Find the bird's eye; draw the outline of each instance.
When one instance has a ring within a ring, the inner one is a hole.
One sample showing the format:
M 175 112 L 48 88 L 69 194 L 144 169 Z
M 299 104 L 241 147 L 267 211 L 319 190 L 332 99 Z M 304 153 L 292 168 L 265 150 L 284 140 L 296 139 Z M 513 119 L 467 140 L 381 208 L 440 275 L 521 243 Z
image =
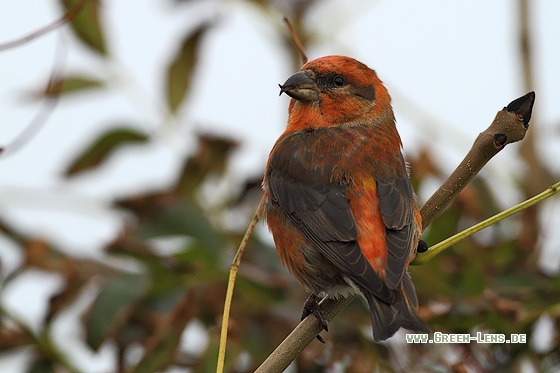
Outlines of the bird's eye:
M 339 75 L 338 75 L 333 78 L 334 85 L 339 87 L 344 85 L 346 82 L 345 78 Z

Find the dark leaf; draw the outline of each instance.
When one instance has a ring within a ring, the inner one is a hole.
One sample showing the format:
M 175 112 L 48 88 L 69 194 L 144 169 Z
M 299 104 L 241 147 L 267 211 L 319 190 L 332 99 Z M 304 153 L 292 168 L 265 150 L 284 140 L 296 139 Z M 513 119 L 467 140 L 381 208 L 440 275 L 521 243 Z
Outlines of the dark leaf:
M 171 204 L 175 204 L 178 198 L 175 192 L 164 191 L 162 192 L 152 192 L 137 196 L 133 196 L 126 198 L 114 200 L 114 204 L 119 207 L 129 210 L 136 215 L 139 220 L 147 220 L 152 219 L 154 215 L 165 209 Z
M 112 152 L 121 146 L 136 143 L 144 143 L 148 140 L 148 136 L 135 130 L 127 128 L 117 128 L 105 133 L 98 138 L 69 166 L 65 172 L 65 176 L 73 176 L 81 172 L 88 170 L 97 166 L 106 160 Z
M 145 347 L 144 356 L 132 371 L 135 373 L 147 373 L 163 371 L 173 362 L 177 352 L 177 347 L 180 341 L 183 331 L 187 324 L 196 314 L 195 300 L 194 291 L 185 292 L 177 304 L 172 311 L 170 309 L 169 316 L 165 319 L 170 320 L 159 327 L 155 335 L 150 338 L 149 342 Z
M 166 89 L 168 106 L 173 113 L 177 110 L 185 97 L 191 83 L 191 78 L 194 70 L 201 38 L 211 25 L 207 23 L 203 23 L 185 38 L 179 50 L 168 67 L 167 72 L 167 85 Z
M 33 362 L 29 368 L 28 367 L 27 373 L 50 373 L 55 371 L 54 366 L 54 362 L 51 360 L 41 356 L 39 356 Z
M 82 75 L 70 75 L 65 77 L 57 79 L 51 82 L 47 88 L 42 92 L 41 92 L 40 96 L 53 97 L 59 95 L 72 93 L 89 90 L 102 87 L 105 83 L 102 81 L 97 79 Z
M 139 227 L 139 234 L 142 239 L 170 236 L 186 236 L 193 237 L 204 246 L 206 251 L 216 254 L 224 247 L 225 243 L 224 238 L 219 232 L 199 210 L 189 203 L 179 203 L 161 212 L 151 220 L 146 222 Z
M 103 55 L 107 53 L 104 34 L 100 24 L 100 0 L 87 0 L 83 6 L 80 12 L 71 20 L 70 25 L 79 39 L 85 44 L 95 51 Z M 78 4 L 82 2 L 82 0 L 61 0 L 62 5 L 67 12 Z
M 183 193 L 191 195 L 207 175 L 215 173 L 221 174 L 225 169 L 229 155 L 237 147 L 238 143 L 231 139 L 202 134 L 198 135 L 198 149 L 196 154 L 186 160 L 178 184 L 177 189 Z
M 215 270 L 221 269 L 216 250 L 209 249 L 207 246 L 200 242 L 195 242 L 186 246 L 185 249 L 175 255 L 175 259 L 180 263 L 189 264 L 195 268 L 193 269 L 199 272 L 204 272 L 197 275 L 197 280 L 203 280 L 209 277 L 216 277 Z
M 77 273 L 77 263 L 69 259 L 67 259 L 64 273 L 66 284 L 64 288 L 50 298 L 48 311 L 45 320 L 46 324 L 50 324 L 55 317 L 61 313 L 75 301 L 79 296 L 81 294 L 82 288 L 85 282 L 84 278 Z
M 53 79 L 46 87 L 39 90 L 32 90 L 24 93 L 22 98 L 25 100 L 31 100 L 33 101 L 42 99 L 46 97 L 51 98 L 63 95 L 85 92 L 103 87 L 105 83 L 98 79 L 83 75 L 75 74 L 77 75 L 70 75 Z
M 480 262 L 472 261 L 466 263 L 462 269 L 461 277 L 460 277 L 458 286 L 456 287 L 456 291 L 468 296 L 476 295 L 481 293 L 485 287 L 485 278 L 481 274 L 481 270 L 479 267 Z
M 113 336 L 124 323 L 132 311 L 135 305 L 148 289 L 149 283 L 147 276 L 140 274 L 123 274 L 109 280 L 98 295 L 85 319 L 86 335 L 87 344 L 96 351 L 107 338 Z

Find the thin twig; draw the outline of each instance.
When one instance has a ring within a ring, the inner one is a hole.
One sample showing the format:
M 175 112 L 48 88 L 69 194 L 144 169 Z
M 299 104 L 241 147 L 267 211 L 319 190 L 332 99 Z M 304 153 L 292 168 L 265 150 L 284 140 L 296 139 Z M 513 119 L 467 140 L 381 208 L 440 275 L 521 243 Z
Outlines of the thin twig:
M 231 305 L 233 294 L 236 277 L 244 250 L 255 227 L 260 217 L 264 200 L 263 200 L 253 216 L 249 226 L 247 229 L 234 258 L 230 270 L 228 283 L 224 305 L 224 309 L 223 313 L 218 357 L 216 372 L 218 373 L 222 373 L 224 369 L 226 348 L 227 342 L 228 327 Z
M 45 92 L 51 92 L 45 99 L 42 105 L 36 115 L 21 133 L 8 145 L 0 147 L 0 159 L 3 159 L 18 152 L 22 148 L 33 138 L 44 125 L 52 113 L 58 102 L 62 85 L 56 83 L 59 79 L 64 68 L 65 58 L 62 40 L 59 38 L 55 52 L 54 62 Z
M 284 17 L 283 19 L 287 26 L 291 36 L 302 57 L 302 64 L 306 64 L 308 60 L 307 56 L 304 49 L 303 45 L 301 42 L 290 21 L 287 17 Z
M 254 215 L 239 247 L 230 269 L 223 314 L 219 348 L 216 372 L 218 373 L 222 373 L 224 369 L 228 327 L 231 304 L 236 277 L 244 249 L 261 215 L 264 204 L 264 199 L 263 199 Z M 300 53 L 304 64 L 307 63 L 307 57 L 302 44 L 288 18 L 284 17 L 283 19 L 287 26 L 292 38 Z
M 11 41 L 3 43 L 0 43 L 0 52 L 9 49 L 20 46 L 27 42 L 39 37 L 51 31 L 64 24 L 73 20 L 79 13 L 82 9 L 85 4 L 88 0 L 80 0 L 74 7 L 70 9 L 60 18 L 52 23 L 45 26 L 27 35 Z
M 475 233 L 519 212 L 520 212 L 560 192 L 560 182 L 558 182 L 546 190 L 535 196 L 495 215 L 465 230 L 446 239 L 431 247 L 428 252 L 422 254 L 417 256 L 411 265 L 421 265 L 426 263 L 434 257 L 446 249 L 463 240 Z

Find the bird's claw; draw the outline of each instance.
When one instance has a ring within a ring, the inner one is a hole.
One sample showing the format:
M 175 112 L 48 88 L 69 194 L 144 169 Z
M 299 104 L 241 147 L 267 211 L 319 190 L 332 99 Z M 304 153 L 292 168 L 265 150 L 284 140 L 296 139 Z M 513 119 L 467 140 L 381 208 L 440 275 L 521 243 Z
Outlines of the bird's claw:
M 311 294 L 304 303 L 301 320 L 304 320 L 308 315 L 313 314 L 319 322 L 322 327 L 325 331 L 328 331 L 328 322 L 324 315 L 322 310 L 318 301 L 319 298 L 314 294 Z M 325 340 L 319 335 L 315 336 L 321 343 L 325 343 Z

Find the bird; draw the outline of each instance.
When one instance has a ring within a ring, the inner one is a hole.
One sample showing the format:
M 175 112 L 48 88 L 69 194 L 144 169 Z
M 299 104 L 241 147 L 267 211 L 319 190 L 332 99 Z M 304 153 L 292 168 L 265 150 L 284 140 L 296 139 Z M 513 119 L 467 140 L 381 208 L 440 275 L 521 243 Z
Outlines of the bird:
M 374 342 L 380 342 L 393 336 L 401 327 L 418 333 L 427 333 L 428 329 L 416 313 L 418 306 L 417 295 L 408 268 L 418 249 L 426 246 L 421 240 L 422 222 L 402 151 L 402 143 L 397 130 L 389 93 L 375 71 L 352 57 L 333 55 L 315 59 L 305 64 L 280 87 L 280 95 L 285 92 L 290 98 L 287 126 L 272 148 L 267 163 L 263 180 L 263 212 L 281 262 L 310 294 L 304 304 L 302 320 L 312 313 L 327 332 L 328 323 L 319 304 L 322 298 L 339 298 L 361 293 L 369 308 Z

